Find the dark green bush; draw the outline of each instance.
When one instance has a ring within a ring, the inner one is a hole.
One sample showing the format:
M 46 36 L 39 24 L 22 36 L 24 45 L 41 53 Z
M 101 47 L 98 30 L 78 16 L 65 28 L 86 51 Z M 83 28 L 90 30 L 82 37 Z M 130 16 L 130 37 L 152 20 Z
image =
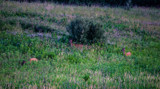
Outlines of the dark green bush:
M 92 43 L 100 42 L 103 38 L 104 36 L 104 30 L 102 29 L 102 25 L 96 22 L 91 22 L 89 25 L 89 31 L 87 33 L 87 40 Z
M 75 20 L 71 21 L 71 23 L 66 27 L 68 28 L 66 28 L 70 35 L 71 39 L 77 42 L 84 43 L 94 43 L 99 42 L 103 39 L 104 35 L 104 30 L 102 29 L 102 25 L 99 23 L 93 20 L 91 20 L 83 18 L 76 18 Z

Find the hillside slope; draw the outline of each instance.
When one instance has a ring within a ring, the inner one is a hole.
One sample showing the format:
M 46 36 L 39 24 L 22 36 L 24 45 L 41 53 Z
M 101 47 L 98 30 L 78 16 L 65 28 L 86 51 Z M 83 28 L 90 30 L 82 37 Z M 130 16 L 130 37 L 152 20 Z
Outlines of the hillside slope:
M 135 7 L 130 10 L 125 10 L 122 8 L 100 7 L 96 6 L 89 7 L 85 6 L 74 6 L 64 5 L 49 3 L 30 3 L 22 2 L 24 3 L 14 2 L 2 2 L 0 5 L 0 70 L 0 88 L 52 88 L 50 89 L 58 88 L 66 89 L 70 88 L 72 89 L 81 88 L 93 88 L 97 89 L 102 88 L 141 88 L 150 88 L 160 88 L 160 75 L 159 77 L 160 69 L 160 26 L 160 10 L 155 8 L 149 8 Z M 101 46 L 94 44 L 91 49 L 79 49 L 70 47 L 68 34 L 66 31 L 66 27 L 69 22 L 74 19 L 80 17 L 92 19 L 103 24 L 103 28 L 106 32 L 106 40 L 105 44 Z M 133 54 L 129 57 L 125 57 L 120 49 L 125 48 L 127 52 L 131 52 Z M 35 56 L 40 61 L 31 63 L 27 61 Z M 24 60 L 28 62 L 22 66 L 21 63 Z

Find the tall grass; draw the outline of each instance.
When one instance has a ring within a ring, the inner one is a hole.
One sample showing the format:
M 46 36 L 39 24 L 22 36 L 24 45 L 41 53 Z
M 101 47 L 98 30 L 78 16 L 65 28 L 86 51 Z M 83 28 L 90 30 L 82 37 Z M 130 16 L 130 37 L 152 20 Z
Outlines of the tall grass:
M 160 65 L 159 57 L 160 49 L 160 44 L 159 35 L 160 27 L 159 22 L 160 18 L 158 18 L 160 15 L 159 9 L 151 8 L 140 8 L 135 7 L 128 11 L 121 8 L 100 7 L 92 6 L 94 7 L 80 6 L 72 6 L 53 4 L 43 3 L 45 4 L 37 3 L 28 3 L 8 2 L 0 3 L 0 25 L 0 88 L 48 88 L 53 89 L 60 88 L 65 89 L 72 88 L 70 89 L 80 88 L 84 89 L 85 88 L 131 88 L 149 88 L 147 89 L 155 88 L 159 89 L 160 81 L 160 75 L 159 77 Z M 93 44 L 91 49 L 85 49 L 85 48 L 81 50 L 70 46 L 68 42 L 68 34 L 65 28 L 68 23 L 72 20 L 79 16 L 84 17 L 89 19 L 93 19 L 103 24 L 103 28 L 106 32 L 106 41 L 104 45 Z M 121 50 L 125 46 L 126 51 L 130 51 L 133 55 L 130 57 L 124 57 Z M 28 60 L 33 57 L 39 58 L 39 61 L 31 63 Z M 21 63 L 24 60 L 28 62 L 22 66 Z

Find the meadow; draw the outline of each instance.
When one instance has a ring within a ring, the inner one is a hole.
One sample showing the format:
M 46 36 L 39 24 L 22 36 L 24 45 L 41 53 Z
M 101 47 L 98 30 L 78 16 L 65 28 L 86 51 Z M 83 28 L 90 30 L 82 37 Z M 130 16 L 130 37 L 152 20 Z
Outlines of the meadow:
M 33 89 L 41 88 L 48 89 L 115 89 L 131 88 L 132 89 L 159 89 L 160 87 L 160 40 L 160 9 L 151 7 L 150 8 L 144 7 L 134 7 L 129 10 L 125 10 L 124 8 L 120 7 L 110 7 L 106 6 L 102 7 L 94 5 L 89 7 L 85 6 L 67 5 L 51 3 L 33 3 L 21 2 L 1 1 L 0 4 L 0 89 L 17 89 L 19 88 L 26 89 L 26 88 Z M 106 39 L 103 45 L 95 44 L 89 45 L 93 47 L 90 49 L 82 48 L 84 49 L 78 49 L 69 45 L 69 35 L 66 30 L 66 26 L 73 20 L 78 17 L 81 17 L 95 20 L 103 24 L 103 28 L 105 32 Z M 122 52 L 122 48 L 125 48 L 126 52 L 130 52 L 133 54 L 128 57 L 124 56 Z M 31 63 L 27 60 L 34 57 L 39 59 L 39 61 Z M 24 60 L 28 62 L 22 66 L 21 63 Z

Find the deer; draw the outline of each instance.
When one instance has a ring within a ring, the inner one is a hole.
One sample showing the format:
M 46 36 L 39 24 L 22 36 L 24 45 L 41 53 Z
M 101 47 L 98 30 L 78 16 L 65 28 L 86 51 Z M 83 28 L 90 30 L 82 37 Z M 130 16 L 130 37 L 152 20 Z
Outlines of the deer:
M 125 53 L 125 48 L 122 48 L 123 55 L 126 56 L 131 56 L 131 52 L 129 52 Z
M 33 61 L 39 62 L 38 61 L 38 59 L 36 58 L 33 58 L 29 59 L 30 63 Z
M 71 47 L 74 47 L 80 49 L 86 48 L 89 49 L 91 48 L 91 46 L 80 44 L 74 44 L 72 40 L 69 41 Z
M 38 59 L 36 58 L 32 58 L 28 60 L 30 61 L 30 63 L 34 61 L 38 62 Z M 22 66 L 28 62 L 24 60 L 21 62 L 21 64 Z

